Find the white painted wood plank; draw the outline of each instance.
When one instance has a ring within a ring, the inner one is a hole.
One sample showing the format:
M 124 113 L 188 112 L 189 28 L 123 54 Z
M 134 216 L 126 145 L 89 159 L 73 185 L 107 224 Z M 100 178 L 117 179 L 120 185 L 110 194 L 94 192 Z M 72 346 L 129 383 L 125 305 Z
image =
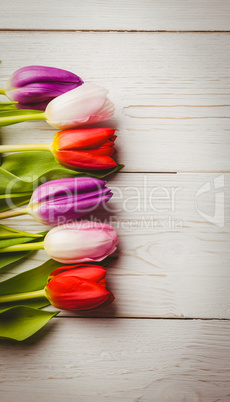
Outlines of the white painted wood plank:
M 105 220 L 116 228 L 119 238 L 118 258 L 108 269 L 108 286 L 116 297 L 115 302 L 106 309 L 87 314 L 91 316 L 144 317 L 187 317 L 210 318 L 230 318 L 230 294 L 229 290 L 230 276 L 229 266 L 230 260 L 229 248 L 230 232 L 229 218 L 230 214 L 230 190 L 229 175 L 207 174 L 159 174 L 118 174 L 108 184 L 114 192 L 114 197 L 107 206 L 112 210 L 106 213 L 102 211 L 91 214 L 91 218 Z M 17 229 L 39 232 L 46 228 L 30 218 L 21 216 L 12 220 L 8 219 L 1 222 Z M 39 251 L 27 262 L 10 268 L 1 277 L 1 281 L 15 273 L 34 267 L 47 260 L 45 251 Z M 214 189 L 217 183 L 225 187 Z M 200 189 L 208 190 L 202 194 Z M 64 316 L 70 314 L 63 311 Z
M 194 173 L 188 174 L 180 173 L 176 174 L 130 173 L 120 173 L 107 178 L 107 186 L 112 189 L 113 195 L 109 203 L 105 204 L 103 208 L 94 211 L 86 216 L 89 219 L 98 219 L 105 220 L 111 224 L 122 234 L 131 234 L 133 230 L 137 234 L 147 234 L 154 231 L 164 230 L 168 231 L 175 230 L 190 230 L 195 229 L 208 231 L 210 228 L 210 233 L 220 229 L 223 231 L 228 230 L 230 223 L 230 174 L 208 173 Z M 42 230 L 47 227 L 36 222 L 31 217 L 25 218 L 26 215 L 0 221 L 13 224 L 17 228 L 25 223 L 29 232 Z
M 26 342 L 20 344 L 4 341 L 0 344 L 1 358 L 0 374 L 1 378 L 1 401 L 13 402 L 16 398 L 19 402 L 36 401 L 71 401 L 76 400 L 80 402 L 120 401 L 167 402 L 200 401 L 205 402 L 228 401 L 230 393 L 229 377 L 230 373 L 229 361 L 230 357 L 230 323 L 222 321 L 185 321 L 163 320 L 77 319 L 61 319 L 56 318 L 35 336 Z
M 103 0 L 99 2 L 95 0 L 89 0 L 85 2 L 70 0 L 62 1 L 48 0 L 50 1 L 41 0 L 38 2 L 34 0 L 12 0 L 8 2 L 1 0 L 1 17 L 0 29 L 31 29 L 80 30 L 84 29 L 91 30 L 172 30 L 181 31 L 193 30 L 206 30 L 210 31 L 219 30 L 229 30 L 230 26 L 230 6 L 228 0 L 148 0 L 139 1 L 137 0 L 117 0 L 109 1 Z
M 22 65 L 39 64 L 55 66 L 68 69 L 77 73 L 86 81 L 93 82 L 108 88 L 117 110 L 114 118 L 103 124 L 117 128 L 118 138 L 117 142 L 118 160 L 126 164 L 125 171 L 173 172 L 200 171 L 212 172 L 230 171 L 229 151 L 230 147 L 229 125 L 230 113 L 229 98 L 230 88 L 229 63 L 230 59 L 229 34 L 206 34 L 94 33 L 1 33 L 0 35 L 1 51 L 0 82 L 2 86 L 9 75 Z M 55 132 L 44 122 L 23 123 L 1 129 L 1 136 L 3 143 L 39 142 L 50 142 Z

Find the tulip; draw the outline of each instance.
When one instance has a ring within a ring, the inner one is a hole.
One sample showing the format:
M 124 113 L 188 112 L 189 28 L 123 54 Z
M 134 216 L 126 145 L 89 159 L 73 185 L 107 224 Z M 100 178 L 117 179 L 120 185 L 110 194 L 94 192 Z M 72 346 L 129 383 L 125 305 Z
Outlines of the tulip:
M 76 265 L 73 266 L 58 268 L 50 274 L 49 281 L 45 288 L 45 293 L 47 298 L 51 304 L 58 308 L 71 311 L 95 309 L 109 305 L 114 299 L 113 294 L 105 288 L 106 284 L 105 277 L 106 273 L 106 269 L 100 266 L 94 265 Z
M 30 243 L 20 244 L 2 248 L 0 249 L 0 253 L 33 250 L 44 249 L 51 258 L 59 262 L 66 264 L 73 264 L 83 262 L 92 262 L 101 261 L 116 250 L 118 242 L 116 232 L 109 224 L 90 221 L 74 221 L 70 224 L 66 224 L 55 227 L 48 232 L 43 241 L 34 243 Z
M 55 135 L 52 144 L 15 145 L 4 145 L 0 146 L 0 152 L 12 152 L 30 150 L 28 151 L 37 150 L 50 150 L 56 158 L 57 162 L 71 169 L 102 170 L 111 168 L 117 166 L 116 162 L 111 157 L 114 152 L 114 142 L 116 138 L 114 134 L 115 130 L 108 128 L 90 128 L 86 129 L 71 129 L 58 132 Z
M 78 87 L 67 92 L 55 98 L 50 102 L 48 104 L 44 112 L 32 111 L 33 110 L 20 111 L 15 107 L 16 111 L 14 113 L 14 107 L 11 105 L 10 115 L 7 111 L 1 115 L 0 122 L 0 126 L 4 126 L 18 123 L 19 122 L 30 120 L 46 120 L 53 127 L 62 130 L 99 122 L 109 119 L 113 114 L 115 109 L 113 104 L 106 96 L 108 91 L 104 88 L 90 83 L 86 84 L 84 83 Z
M 50 225 L 54 225 L 77 219 L 90 212 L 107 202 L 112 196 L 111 190 L 105 187 L 106 182 L 95 178 L 85 177 L 78 178 L 69 178 L 53 180 L 40 185 L 34 192 L 29 203 L 28 207 L 26 207 L 0 213 L 0 219 L 11 217 L 28 213 L 33 216 L 34 219 L 44 224 Z
M 115 299 L 112 293 L 106 289 L 106 279 L 105 281 L 106 270 L 104 267 L 97 265 L 79 265 L 68 266 L 59 268 L 53 271 L 48 278 L 48 282 L 44 289 L 32 292 L 22 293 L 0 296 L 0 303 L 4 303 L 46 297 L 52 305 L 58 308 L 71 311 L 79 311 L 96 309 L 104 307 L 110 304 Z
M 5 86 L 0 89 L 1 93 L 6 95 L 10 100 L 18 102 L 17 107 L 38 110 L 44 110 L 49 102 L 56 97 L 66 92 L 74 89 L 83 84 L 82 79 L 73 73 L 57 68 L 42 66 L 26 66 L 14 72 L 9 78 Z
M 87 83 L 89 84 L 84 84 L 79 87 L 52 100 L 47 107 L 45 111 L 45 115 L 48 123 L 55 128 L 60 129 L 66 129 L 79 126 L 86 124 L 92 124 L 106 120 L 112 116 L 114 112 L 114 106 L 110 100 L 106 97 L 108 90 L 96 85 Z
M 117 235 L 114 229 L 108 224 L 101 223 L 97 222 L 85 221 L 78 222 L 76 221 L 69 225 L 62 225 L 51 229 L 44 239 L 44 248 L 49 256 L 56 261 L 66 264 L 72 264 L 82 262 L 86 262 L 101 261 L 116 250 L 117 240 Z
M 114 134 L 115 130 L 108 128 L 94 128 L 90 129 L 75 129 L 62 131 L 55 134 L 51 149 L 57 161 L 61 164 L 69 168 L 74 169 L 101 170 L 111 168 L 117 166 L 116 162 L 111 157 L 114 152 L 114 142 L 116 138 Z

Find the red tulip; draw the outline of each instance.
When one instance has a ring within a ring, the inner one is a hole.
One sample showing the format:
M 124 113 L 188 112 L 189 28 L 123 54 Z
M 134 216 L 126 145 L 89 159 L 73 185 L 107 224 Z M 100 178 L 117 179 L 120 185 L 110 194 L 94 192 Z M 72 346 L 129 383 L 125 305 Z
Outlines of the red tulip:
M 87 129 L 70 129 L 57 132 L 54 137 L 52 144 L 11 145 L 0 145 L 0 152 L 14 152 L 23 151 L 44 150 L 51 151 L 56 159 L 57 162 L 71 169 L 101 170 L 113 168 L 117 166 L 117 164 L 112 158 L 114 151 L 114 142 L 116 138 L 116 135 L 114 135 L 115 129 L 107 128 L 91 128 Z
M 113 294 L 105 288 L 106 284 L 105 276 L 107 271 L 104 267 L 96 265 L 79 264 L 76 265 L 58 268 L 51 273 L 48 279 L 49 281 L 45 288 L 45 294 L 51 304 L 58 308 L 71 311 L 95 309 L 104 307 L 110 304 L 114 299 Z
M 114 134 L 115 130 L 108 128 L 91 128 L 89 129 L 72 129 L 61 131 L 56 133 L 52 144 L 52 152 L 59 163 L 72 169 L 76 168 L 94 170 L 98 170 L 111 168 L 117 166 L 116 162 L 111 157 L 114 152 L 114 142 L 116 138 Z

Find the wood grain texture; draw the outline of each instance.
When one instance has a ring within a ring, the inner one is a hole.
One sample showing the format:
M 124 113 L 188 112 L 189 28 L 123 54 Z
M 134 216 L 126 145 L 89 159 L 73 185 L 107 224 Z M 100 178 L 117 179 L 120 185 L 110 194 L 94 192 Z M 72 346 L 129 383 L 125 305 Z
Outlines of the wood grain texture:
M 230 16 L 230 6 L 228 0 L 145 0 L 141 1 L 135 0 L 123 0 L 101 1 L 91 0 L 84 2 L 72 0 L 48 0 L 50 1 L 41 0 L 38 2 L 34 0 L 12 0 L 8 2 L 1 0 L 1 17 L 0 29 L 28 29 L 81 30 L 139 30 L 152 31 L 156 30 L 193 31 L 198 30 L 207 31 L 225 31 L 230 29 L 229 14 Z
M 1 358 L 0 374 L 1 378 L 1 400 L 9 402 L 17 401 L 21 402 L 36 401 L 51 401 L 108 402 L 118 401 L 165 402 L 199 402 L 228 401 L 230 396 L 229 374 L 230 346 L 230 323 L 222 321 L 209 321 L 140 320 L 102 319 L 63 319 L 55 318 L 49 325 L 28 341 L 17 345 L 7 341 L 0 344 Z
M 1 32 L 0 37 L 1 54 L 0 81 L 2 86 L 11 72 L 24 65 L 41 64 L 62 67 L 78 73 L 85 81 L 94 82 L 109 89 L 109 95 L 116 105 L 115 117 L 103 125 L 117 128 L 118 138 L 117 143 L 118 159 L 126 165 L 124 171 L 131 172 L 187 172 L 198 171 L 215 172 L 230 171 L 229 151 L 230 147 L 229 122 L 230 116 L 229 96 L 230 90 L 230 78 L 229 74 L 230 60 L 229 34 L 187 34 L 117 33 L 8 33 Z M 3 143 L 50 142 L 55 131 L 44 122 L 36 123 L 20 123 L 19 125 L 1 129 L 1 138 Z
M 108 268 L 108 285 L 117 297 L 113 305 L 95 314 L 94 318 L 74 316 L 64 312 L 26 342 L 18 344 L 1 339 L 0 392 L 1 402 L 61 401 L 94 402 L 133 401 L 150 402 L 213 402 L 230 400 L 229 374 L 230 344 L 230 322 L 207 318 L 230 318 L 229 228 L 229 174 L 221 174 L 230 171 L 229 153 L 230 83 L 229 69 L 230 51 L 228 34 L 207 33 L 203 34 L 158 34 L 143 32 L 124 33 L 124 31 L 230 31 L 230 3 L 226 0 L 144 0 L 90 1 L 60 0 L 12 0 L 7 2 L 0 0 L 1 14 L 0 30 L 17 31 L 0 33 L 1 58 L 0 71 L 0 87 L 4 84 L 10 73 L 23 65 L 38 64 L 49 65 L 72 70 L 90 82 L 95 82 L 108 88 L 117 110 L 113 120 L 103 124 L 118 128 L 118 159 L 126 164 L 124 171 L 109 181 L 114 193 L 110 211 L 93 214 L 96 218 L 109 220 L 118 231 L 119 239 L 118 259 Z M 46 123 L 32 122 L 4 128 L 0 131 L 1 143 L 51 142 L 54 132 Z M 45 252 L 39 251 L 30 259 L 1 272 L 0 280 L 36 266 L 47 259 Z M 14 220 L 3 221 L 13 227 L 30 231 L 38 231 L 42 228 L 29 217 L 21 217 Z M 214 172 L 194 174 L 144 174 L 144 172 Z M 57 32 L 62 31 L 101 30 L 106 32 Z M 184 320 L 189 317 L 203 318 L 206 320 Z M 123 33 L 110 33 L 112 29 Z
M 230 230 L 230 176 L 214 174 L 125 174 L 119 173 L 107 183 L 115 195 L 107 205 L 108 211 L 101 210 L 88 215 L 89 219 L 98 219 L 112 224 L 118 233 L 119 239 L 118 258 L 108 269 L 108 285 L 116 298 L 115 302 L 108 308 L 83 315 L 111 317 L 167 317 L 230 318 L 229 268 L 230 258 L 229 250 Z M 6 279 L 15 273 L 37 266 L 48 259 L 45 251 L 38 251 L 27 262 L 11 267 L 1 275 L 1 279 Z M 22 216 L 14 219 L 2 220 L 1 222 L 17 229 L 40 232 L 44 227 L 29 217 Z M 225 186 L 214 189 L 216 182 Z M 72 313 L 62 312 L 65 316 Z M 203 188 L 205 193 L 199 192 Z

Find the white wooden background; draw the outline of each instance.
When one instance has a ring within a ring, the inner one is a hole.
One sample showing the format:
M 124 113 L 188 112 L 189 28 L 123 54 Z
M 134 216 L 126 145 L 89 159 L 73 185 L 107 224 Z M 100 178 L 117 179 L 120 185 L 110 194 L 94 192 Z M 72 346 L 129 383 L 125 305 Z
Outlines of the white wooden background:
M 117 261 L 108 269 L 108 285 L 117 298 L 112 305 L 103 311 L 81 315 L 64 312 L 26 342 L 16 344 L 7 340 L 1 341 L 0 380 L 0 402 L 27 401 L 152 401 L 157 402 L 230 401 L 230 261 L 229 244 L 230 222 L 230 154 L 230 47 L 229 43 L 230 19 L 230 4 L 228 0 L 170 0 L 118 1 L 92 0 L 83 2 L 71 0 L 46 1 L 12 0 L 8 2 L 0 0 L 1 17 L 0 28 L 0 87 L 11 73 L 24 65 L 43 64 L 68 69 L 80 75 L 85 81 L 94 82 L 107 87 L 116 106 L 115 117 L 107 124 L 118 129 L 117 149 L 119 161 L 126 165 L 122 172 L 108 181 L 115 193 L 106 216 L 118 231 L 120 242 Z M 55 132 L 44 122 L 31 122 L 1 129 L 1 143 L 50 142 Z M 38 231 L 43 229 L 28 216 L 3 222 L 28 231 Z M 38 265 L 48 257 L 40 250 L 32 259 L 7 272 L 7 276 Z M 104 218 L 101 210 L 95 216 Z

